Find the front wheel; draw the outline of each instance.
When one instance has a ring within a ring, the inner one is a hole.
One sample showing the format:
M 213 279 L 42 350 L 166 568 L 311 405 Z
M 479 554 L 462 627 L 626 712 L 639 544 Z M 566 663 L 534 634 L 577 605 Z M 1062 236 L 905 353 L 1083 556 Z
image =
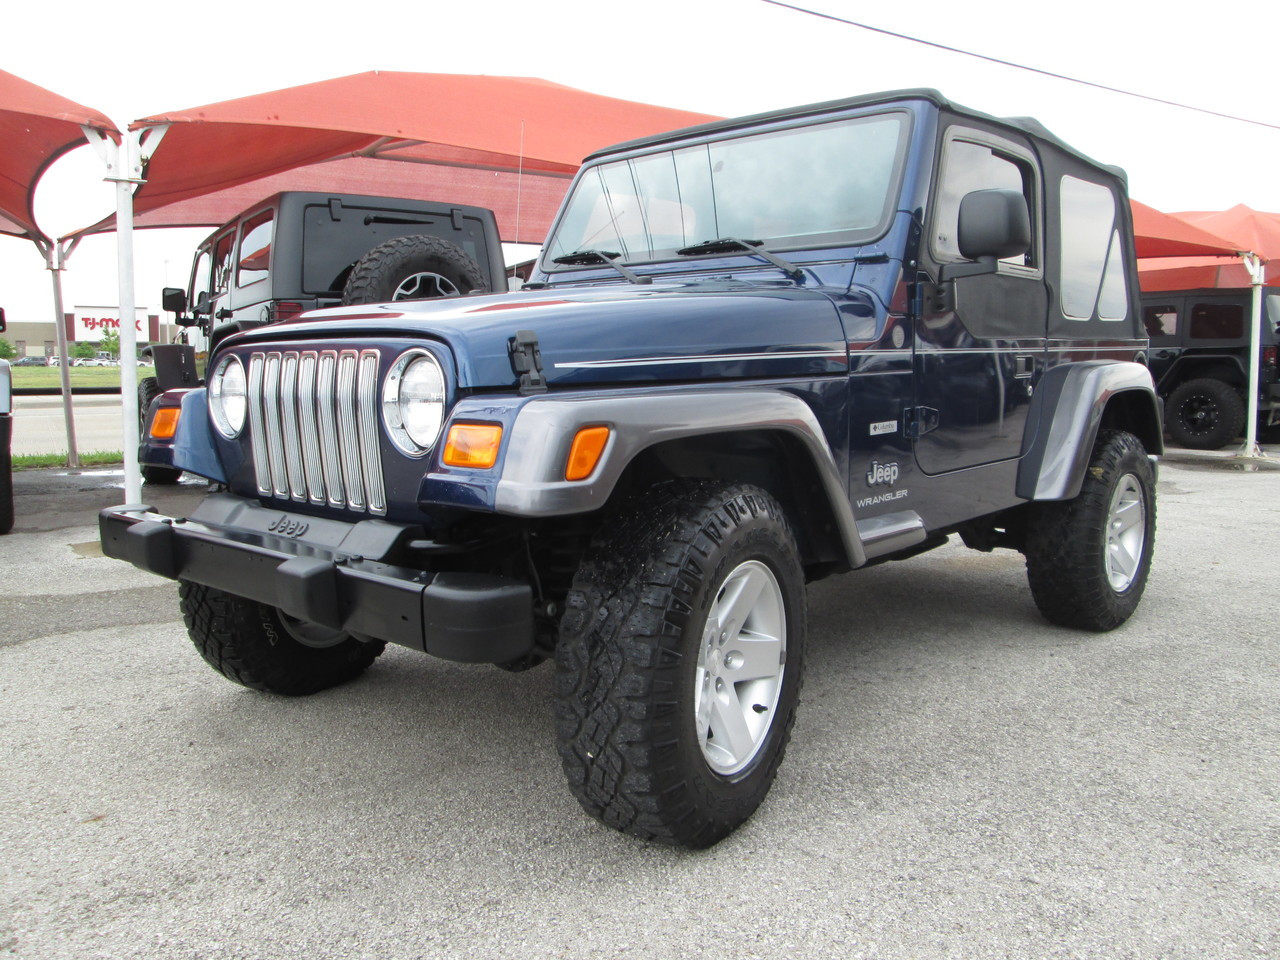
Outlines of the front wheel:
M 586 811 L 608 825 L 638 837 L 697 848 L 713 845 L 752 815 L 766 796 L 781 762 L 795 714 L 801 682 L 805 636 L 804 576 L 793 534 L 778 502 L 758 487 L 703 482 L 662 484 L 639 497 L 592 543 L 575 578 L 561 625 L 556 682 L 558 748 L 571 789 Z
M 1149 573 L 1155 538 L 1156 498 L 1153 471 L 1141 442 L 1132 434 L 1120 431 L 1100 432 L 1079 494 L 1073 500 L 1031 504 L 1025 553 L 1028 578 L 1034 599 L 1043 616 L 1055 624 L 1103 632 L 1119 626 L 1132 615 L 1142 596 Z
M 207 663 L 229 680 L 252 689 L 290 696 L 309 695 L 350 680 L 362 673 L 384 649 L 383 641 L 361 641 L 343 632 L 287 616 L 275 607 L 217 589 L 182 579 L 179 592 L 181 609 L 191 640 Z

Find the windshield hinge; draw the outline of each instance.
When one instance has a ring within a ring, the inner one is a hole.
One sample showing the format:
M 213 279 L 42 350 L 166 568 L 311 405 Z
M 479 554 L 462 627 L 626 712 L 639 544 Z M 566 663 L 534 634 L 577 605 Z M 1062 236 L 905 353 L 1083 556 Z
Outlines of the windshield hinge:
M 521 330 L 508 340 L 509 358 L 513 372 L 519 376 L 519 395 L 524 396 L 546 392 L 547 385 L 543 370 L 540 349 L 537 337 L 533 331 Z
M 919 406 L 905 409 L 903 415 L 903 428 L 904 436 L 908 438 L 918 438 L 930 432 L 939 426 L 939 413 L 937 409 L 925 406 Z

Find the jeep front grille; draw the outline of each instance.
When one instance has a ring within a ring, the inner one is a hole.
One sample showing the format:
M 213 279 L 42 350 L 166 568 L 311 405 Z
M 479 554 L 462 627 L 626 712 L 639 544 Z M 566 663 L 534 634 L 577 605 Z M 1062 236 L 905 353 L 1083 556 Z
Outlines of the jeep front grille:
M 379 355 L 376 350 L 253 352 L 249 358 L 248 397 L 251 442 L 258 493 L 262 496 L 378 514 L 386 514 L 386 502 L 381 465 L 377 408 Z

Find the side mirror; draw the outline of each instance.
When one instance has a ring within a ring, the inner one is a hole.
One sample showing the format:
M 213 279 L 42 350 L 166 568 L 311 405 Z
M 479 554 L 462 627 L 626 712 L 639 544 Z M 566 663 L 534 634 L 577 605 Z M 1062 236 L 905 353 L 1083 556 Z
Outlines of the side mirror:
M 180 316 L 186 312 L 187 306 L 186 292 L 180 288 L 167 288 L 162 289 L 162 307 L 165 311 L 174 313 Z
M 6 330 L 6 325 L 4 309 L 0 307 L 0 334 Z
M 1025 198 L 1019 191 L 1007 189 L 988 189 L 969 192 L 962 198 L 959 211 L 957 240 L 961 255 L 971 262 L 944 265 L 940 272 L 940 280 L 995 273 L 1000 260 L 1028 252 L 1031 245 L 1030 215 Z

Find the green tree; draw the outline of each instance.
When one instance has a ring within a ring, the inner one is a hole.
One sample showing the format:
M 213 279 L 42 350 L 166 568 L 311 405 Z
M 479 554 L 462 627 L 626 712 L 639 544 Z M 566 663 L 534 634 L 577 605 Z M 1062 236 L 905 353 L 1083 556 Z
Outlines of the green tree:
M 10 341 L 3 337 L 0 337 L 0 359 L 12 359 L 16 356 L 17 352 L 15 348 Z
M 105 351 L 114 359 L 118 359 L 120 350 L 120 340 L 118 330 L 109 329 L 104 332 L 98 348 Z
M 93 358 L 96 354 L 96 345 L 87 341 L 78 341 L 71 345 L 70 354 L 71 358 Z

